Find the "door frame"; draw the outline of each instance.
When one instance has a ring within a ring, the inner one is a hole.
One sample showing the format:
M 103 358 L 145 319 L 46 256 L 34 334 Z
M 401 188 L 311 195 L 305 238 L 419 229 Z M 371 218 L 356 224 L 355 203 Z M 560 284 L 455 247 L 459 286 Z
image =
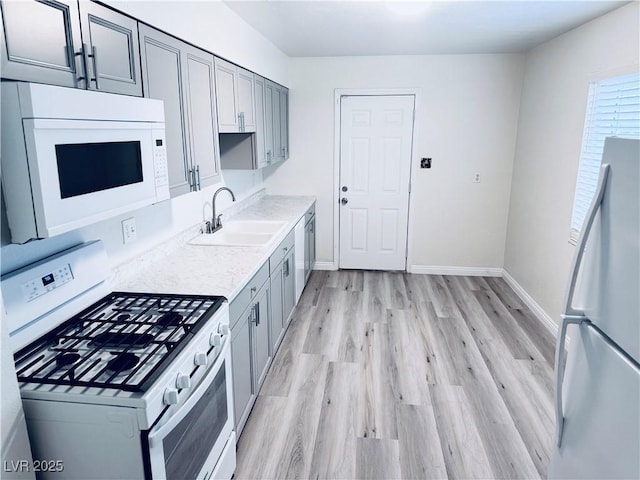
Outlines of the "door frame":
M 340 172 L 341 160 L 340 155 L 341 133 L 341 97 L 346 96 L 387 96 L 410 95 L 414 96 L 414 113 L 412 133 L 412 143 L 410 159 L 410 172 L 406 255 L 405 271 L 411 273 L 413 250 L 413 242 L 412 235 L 414 224 L 413 192 L 414 188 L 414 178 L 413 171 L 418 162 L 414 160 L 418 113 L 418 109 L 421 92 L 421 88 L 355 89 L 341 89 L 334 89 L 334 173 L 333 192 L 331 196 L 333 200 L 333 270 L 339 270 L 340 246 L 339 235 L 340 224 L 339 220 L 340 208 Z

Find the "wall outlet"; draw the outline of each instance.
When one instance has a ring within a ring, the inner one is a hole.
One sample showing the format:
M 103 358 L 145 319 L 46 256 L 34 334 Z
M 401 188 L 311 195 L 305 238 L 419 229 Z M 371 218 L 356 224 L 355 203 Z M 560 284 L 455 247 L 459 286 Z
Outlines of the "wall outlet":
M 475 173 L 473 179 L 473 183 L 479 183 L 481 182 L 481 178 L 480 173 Z
M 422 158 L 420 164 L 420 168 L 431 168 L 431 166 L 432 158 Z
M 137 233 L 136 226 L 135 218 L 131 217 L 122 221 L 123 244 L 127 244 L 136 240 Z

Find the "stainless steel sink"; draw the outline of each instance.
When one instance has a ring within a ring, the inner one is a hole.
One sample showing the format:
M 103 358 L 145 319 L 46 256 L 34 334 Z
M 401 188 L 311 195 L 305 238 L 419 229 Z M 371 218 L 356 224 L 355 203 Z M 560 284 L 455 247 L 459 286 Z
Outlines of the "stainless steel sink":
M 231 221 L 213 234 L 202 234 L 192 239 L 188 243 L 194 245 L 225 246 L 264 246 L 270 243 L 278 233 L 282 231 L 286 225 L 286 222 L 278 221 Z

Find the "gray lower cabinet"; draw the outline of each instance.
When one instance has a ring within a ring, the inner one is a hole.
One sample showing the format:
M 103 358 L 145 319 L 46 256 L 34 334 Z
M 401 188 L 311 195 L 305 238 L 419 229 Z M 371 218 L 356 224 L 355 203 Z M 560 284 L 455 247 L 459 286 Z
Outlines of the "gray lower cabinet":
M 305 254 L 304 258 L 305 282 L 309 278 L 316 260 L 316 250 L 315 227 L 315 203 L 308 211 L 306 214 L 305 223 Z
M 271 289 L 269 279 L 269 266 L 266 262 L 242 291 L 234 299 L 230 305 L 230 317 L 232 328 L 231 342 L 234 395 L 235 425 L 237 434 L 240 435 L 269 368 L 271 360 L 271 349 L 269 333 L 271 318 Z
M 272 354 L 274 355 L 282 340 L 290 319 L 295 303 L 295 268 L 294 263 L 295 247 L 295 235 L 293 230 L 276 249 L 270 258 L 271 302 L 271 324 L 270 331 L 272 347 Z
M 93 2 L 70 0 L 30 0 L 14 1 L 2 1 L 1 73 L 2 78 L 97 90 L 107 92 L 142 96 L 142 85 L 140 73 L 140 57 L 138 43 L 137 22 L 129 17 Z
M 177 39 L 145 25 L 139 25 L 142 62 L 142 73 L 144 81 L 144 97 L 164 100 L 168 167 L 170 190 L 173 197 L 196 190 L 219 181 L 219 165 L 220 151 L 218 142 L 215 91 L 214 61 L 212 55 Z
M 247 318 L 243 321 L 239 321 L 232 330 L 232 342 L 231 347 L 233 383 L 235 428 L 238 435 L 240 435 L 255 400 L 255 395 L 253 387 L 251 364 L 252 355 L 251 351 L 250 330 L 250 324 Z

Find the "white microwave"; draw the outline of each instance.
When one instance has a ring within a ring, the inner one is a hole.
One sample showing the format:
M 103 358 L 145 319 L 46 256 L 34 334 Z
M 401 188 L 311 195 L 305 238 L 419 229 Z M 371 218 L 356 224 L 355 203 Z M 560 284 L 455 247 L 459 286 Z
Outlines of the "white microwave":
M 35 238 L 46 238 L 76 229 L 123 213 L 168 199 L 169 195 L 163 101 L 39 84 L 3 81 L 0 87 L 2 98 L 1 150 L 2 156 L 2 187 L 12 243 L 23 243 Z

